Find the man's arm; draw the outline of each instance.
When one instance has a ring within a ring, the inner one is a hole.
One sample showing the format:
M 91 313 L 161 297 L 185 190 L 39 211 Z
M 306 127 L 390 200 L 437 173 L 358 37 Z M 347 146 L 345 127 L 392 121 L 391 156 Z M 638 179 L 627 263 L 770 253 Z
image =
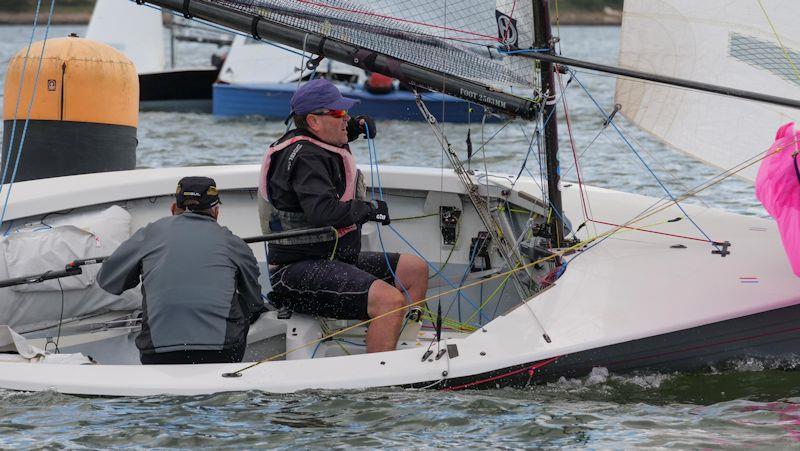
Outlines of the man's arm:
M 118 295 L 125 291 L 138 285 L 140 281 L 142 253 L 141 249 L 145 242 L 145 230 L 147 226 L 136 231 L 131 237 L 120 245 L 102 265 L 97 277 L 97 283 L 104 290 L 110 293 Z
M 257 320 L 261 313 L 265 311 L 266 307 L 261 297 L 261 287 L 258 280 L 260 272 L 257 262 L 249 246 L 237 236 L 230 234 L 232 253 L 237 269 L 237 287 L 245 314 L 251 324 Z
M 323 157 L 318 154 L 299 152 L 293 166 L 291 182 L 294 191 L 309 222 L 317 226 L 326 226 L 343 227 L 366 222 L 372 208 L 368 202 L 356 199 L 345 202 L 340 202 L 331 171 L 327 164 L 331 159 Z

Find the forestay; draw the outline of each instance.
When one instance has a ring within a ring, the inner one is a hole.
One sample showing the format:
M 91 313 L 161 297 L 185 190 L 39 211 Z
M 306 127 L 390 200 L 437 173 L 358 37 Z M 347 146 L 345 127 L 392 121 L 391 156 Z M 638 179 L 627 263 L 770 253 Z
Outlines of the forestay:
M 800 29 L 796 24 L 797 0 L 780 0 L 737 2 L 726 0 L 625 0 L 620 49 L 620 65 L 625 68 L 728 87 L 749 90 L 787 98 L 800 99 Z M 622 113 L 639 127 L 674 147 L 712 165 L 726 170 L 763 153 L 772 143 L 775 130 L 784 123 L 800 118 L 800 111 L 771 105 L 620 78 L 617 82 L 616 102 L 622 104 Z M 753 165 L 737 174 L 751 181 L 755 179 L 758 165 Z
M 518 2 L 514 0 L 500 0 L 496 3 L 477 0 L 209 0 L 209 2 L 241 11 L 251 15 L 259 15 L 272 22 L 334 39 L 442 73 L 442 83 L 446 83 L 448 75 L 473 81 L 505 93 L 527 96 L 532 94 L 535 78 L 532 62 L 519 57 L 503 55 L 499 49 L 529 49 L 533 43 L 531 2 Z M 313 53 L 316 49 L 306 48 Z

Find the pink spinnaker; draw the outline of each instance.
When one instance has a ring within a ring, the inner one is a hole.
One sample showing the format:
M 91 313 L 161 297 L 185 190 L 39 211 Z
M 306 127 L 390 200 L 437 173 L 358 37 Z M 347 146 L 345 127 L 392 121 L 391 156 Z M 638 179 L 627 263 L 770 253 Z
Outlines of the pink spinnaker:
M 767 152 L 767 156 L 762 160 L 755 183 L 756 195 L 767 211 L 777 222 L 785 251 L 795 274 L 800 276 L 800 180 L 796 171 L 795 163 L 800 165 L 800 161 L 795 162 L 795 158 L 800 159 L 797 153 L 800 149 L 800 131 L 794 131 L 794 121 L 781 126 L 776 135 L 775 141 Z

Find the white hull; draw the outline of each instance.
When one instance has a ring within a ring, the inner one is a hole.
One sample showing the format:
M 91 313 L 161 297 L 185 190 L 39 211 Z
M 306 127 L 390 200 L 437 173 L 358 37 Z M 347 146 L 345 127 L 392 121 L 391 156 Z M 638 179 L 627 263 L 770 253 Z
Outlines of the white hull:
M 200 394 L 225 391 L 258 390 L 281 393 L 307 389 L 357 389 L 386 386 L 459 386 L 528 365 L 557 357 L 566 361 L 582 352 L 644 340 L 657 335 L 691 330 L 800 303 L 800 280 L 792 274 L 773 221 L 687 205 L 685 209 L 713 240 L 731 241 L 730 256 L 713 255 L 711 244 L 633 230 L 618 233 L 575 258 L 555 284 L 523 305 L 495 318 L 472 334 L 452 337 L 432 346 L 434 353 L 429 360 L 421 361 L 428 344 L 386 353 L 266 362 L 242 372 L 240 377 L 222 377 L 249 364 L 167 366 L 115 365 L 53 365 L 24 363 L 0 363 L 0 388 L 23 390 L 54 390 L 66 393 L 101 395 Z M 253 195 L 257 180 L 258 166 L 234 166 L 144 170 L 77 176 L 15 184 L 9 219 L 33 218 L 52 211 L 115 203 L 128 206 L 134 229 L 165 214 L 175 182 L 182 176 L 203 174 L 214 177 L 222 191 L 223 207 L 221 222 L 242 237 L 260 234 Z M 393 218 L 425 213 L 433 199 L 458 199 L 463 190 L 452 172 L 413 168 L 383 167 L 381 173 L 384 191 L 389 193 Z M 654 203 L 655 199 L 590 187 L 587 194 L 598 220 L 621 225 Z M 427 257 L 441 261 L 451 248 L 441 245 L 437 217 L 426 222 L 393 224 Z M 689 221 L 665 222 L 682 214 L 673 206 L 633 226 L 661 224 L 650 229 L 671 234 L 699 236 Z M 583 216 L 577 184 L 563 188 L 565 214 L 577 226 Z M 533 210 L 537 189 L 532 180 L 521 180 L 510 197 L 511 202 Z M 465 200 L 461 236 L 473 237 L 482 227 Z M 461 239 L 450 262 L 463 268 L 469 261 L 469 239 Z M 408 247 L 384 228 L 382 237 L 387 250 L 409 251 Z M 610 229 L 591 225 L 577 233 L 581 240 Z M 379 251 L 375 229 L 366 229 L 365 246 Z M 491 177 L 493 192 L 509 182 L 503 177 Z M 458 357 L 446 351 L 437 361 L 437 350 L 456 345 Z M 532 313 L 544 326 L 552 342 L 546 343 Z M 253 246 L 259 260 L 264 261 L 263 246 Z M 689 343 L 684 350 L 693 357 L 700 355 Z M 750 343 L 745 341 L 737 349 L 746 354 Z M 714 337 L 698 337 L 696 345 L 702 348 L 703 340 Z M 738 356 L 735 351 L 725 352 L 724 357 Z M 655 363 L 644 359 L 639 368 Z M 50 184 L 58 184 L 59 190 L 49 190 Z M 535 380 L 534 371 L 524 377 Z

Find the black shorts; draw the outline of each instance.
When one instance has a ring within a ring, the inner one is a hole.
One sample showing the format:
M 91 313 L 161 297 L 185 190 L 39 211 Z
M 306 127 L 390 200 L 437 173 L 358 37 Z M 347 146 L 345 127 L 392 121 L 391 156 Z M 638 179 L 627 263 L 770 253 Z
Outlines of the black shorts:
M 268 297 L 272 303 L 279 307 L 287 306 L 294 312 L 338 319 L 368 319 L 368 292 L 373 282 L 380 279 L 394 286 L 393 272 L 397 269 L 400 253 L 361 252 L 355 264 L 350 264 L 340 261 L 323 259 L 305 260 L 281 266 L 271 271 L 270 278 L 273 290 Z M 387 266 L 387 257 L 392 270 Z

